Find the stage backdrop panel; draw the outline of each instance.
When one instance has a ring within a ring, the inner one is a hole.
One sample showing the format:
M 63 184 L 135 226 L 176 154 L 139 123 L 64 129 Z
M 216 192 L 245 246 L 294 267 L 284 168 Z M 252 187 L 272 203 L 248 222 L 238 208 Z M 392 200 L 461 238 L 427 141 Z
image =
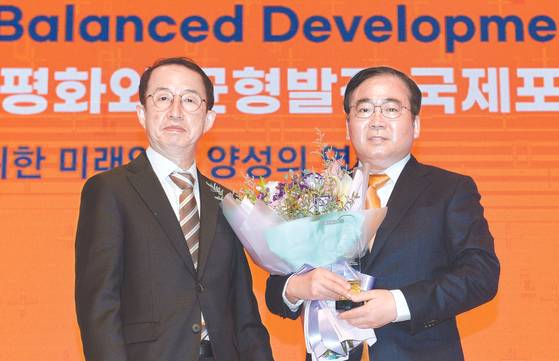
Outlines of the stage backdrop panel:
M 362 67 L 390 65 L 414 76 L 424 93 L 420 137 L 413 152 L 421 161 L 473 176 L 480 189 L 502 267 L 499 292 L 494 301 L 458 317 L 466 360 L 517 360 L 532 361 L 559 360 L 559 272 L 557 268 L 559 216 L 559 33 L 559 6 L 555 0 L 536 1 L 504 0 L 455 2 L 449 1 L 212 1 L 9 1 L 0 4 L 0 281 L 0 360 L 84 360 L 73 306 L 74 242 L 80 190 L 87 177 L 127 162 L 146 147 L 144 134 L 136 119 L 137 87 L 141 71 L 158 57 L 190 56 L 204 67 L 215 83 L 217 122 L 198 149 L 198 163 L 205 174 L 229 187 L 239 188 L 245 174 L 279 180 L 288 172 L 318 165 L 314 152 L 315 128 L 322 129 L 326 142 L 338 149 L 338 155 L 351 163 L 356 159 L 346 139 L 342 99 L 345 83 Z M 264 301 L 266 273 L 251 264 L 262 317 L 271 334 L 274 354 L 278 361 L 303 360 L 305 350 L 300 322 L 281 319 L 267 312 Z

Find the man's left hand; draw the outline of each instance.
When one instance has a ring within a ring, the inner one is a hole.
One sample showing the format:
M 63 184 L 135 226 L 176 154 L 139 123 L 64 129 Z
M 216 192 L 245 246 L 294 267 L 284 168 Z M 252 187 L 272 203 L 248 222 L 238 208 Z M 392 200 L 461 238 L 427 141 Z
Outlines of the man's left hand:
M 391 292 L 387 290 L 374 289 L 369 291 L 363 291 L 359 293 L 352 294 L 351 298 L 353 302 L 366 302 L 363 306 L 347 311 L 341 313 L 338 317 L 345 320 L 352 325 L 359 328 L 379 328 L 395 320 L 397 316 L 396 304 L 393 296 Z

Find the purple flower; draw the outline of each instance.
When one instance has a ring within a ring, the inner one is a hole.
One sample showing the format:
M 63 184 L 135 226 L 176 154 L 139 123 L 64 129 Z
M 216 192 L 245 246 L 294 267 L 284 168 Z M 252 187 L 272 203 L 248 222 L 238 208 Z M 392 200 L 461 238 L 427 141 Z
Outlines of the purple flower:
M 278 183 L 275 188 L 276 191 L 273 196 L 272 199 L 273 202 L 280 201 L 278 200 L 282 199 L 285 194 L 285 184 L 283 183 Z
M 317 173 L 305 173 L 302 178 L 300 184 L 301 188 L 303 189 L 308 188 L 313 189 L 317 189 L 323 185 L 324 178 L 321 174 Z

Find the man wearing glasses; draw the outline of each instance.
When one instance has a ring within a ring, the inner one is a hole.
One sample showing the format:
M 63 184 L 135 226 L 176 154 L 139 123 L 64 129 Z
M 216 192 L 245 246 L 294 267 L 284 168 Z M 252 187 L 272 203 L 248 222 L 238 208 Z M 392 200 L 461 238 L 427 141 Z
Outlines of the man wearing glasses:
M 198 172 L 195 159 L 196 146 L 202 135 L 212 127 L 216 114 L 211 110 L 214 102 L 212 83 L 200 67 L 187 58 L 169 58 L 158 61 L 142 74 L 139 90 L 141 104 L 137 108 L 138 118 L 147 135 L 149 146 L 146 152 L 128 164 L 97 175 L 88 180 L 83 189 L 76 241 L 76 307 L 86 360 L 91 361 L 262 360 L 272 360 L 268 334 L 261 321 L 252 286 L 251 274 L 241 245 L 227 223 L 208 184 L 208 179 Z
M 500 268 L 492 238 L 479 201 L 480 197 L 472 178 L 420 163 L 411 155 L 413 142 L 420 135 L 420 121 L 421 91 L 413 80 L 398 70 L 386 67 L 376 67 L 363 70 L 351 79 L 346 88 L 344 103 L 348 133 L 363 169 L 369 168 L 369 188 L 367 195 L 370 206 L 377 200 L 377 206 L 388 206 L 388 212 L 361 264 L 362 271 L 376 277 L 375 289 L 357 294 L 348 293 L 349 285 L 343 278 L 324 269 L 316 269 L 309 273 L 289 277 L 271 276 L 267 282 L 266 301 L 271 311 L 284 317 L 295 318 L 300 314 L 302 300 L 315 299 L 334 300 L 345 297 L 366 304 L 342 313 L 339 317 L 357 327 L 375 329 L 377 342 L 368 349 L 371 360 L 392 361 L 444 361 L 464 359 L 456 323 L 455 316 L 492 299 L 496 295 Z M 357 351 L 350 355 L 350 360 L 359 360 L 361 351 Z M 373 185 L 375 179 L 382 179 L 381 184 Z

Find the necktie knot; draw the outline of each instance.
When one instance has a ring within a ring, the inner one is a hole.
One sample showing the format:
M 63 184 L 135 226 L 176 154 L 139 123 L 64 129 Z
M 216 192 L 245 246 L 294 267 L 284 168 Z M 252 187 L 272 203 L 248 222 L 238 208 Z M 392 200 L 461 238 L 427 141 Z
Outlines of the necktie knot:
M 188 189 L 192 189 L 194 185 L 195 181 L 193 177 L 190 173 L 184 172 L 178 172 L 176 171 L 172 173 L 169 176 L 174 183 L 182 190 Z
M 381 205 L 381 201 L 377 193 L 378 190 L 387 183 L 388 180 L 390 179 L 389 176 L 383 173 L 384 174 L 373 174 L 369 176 L 367 195 L 366 208 L 379 208 Z
M 369 179 L 368 184 L 369 186 L 374 188 L 377 190 L 380 188 L 390 179 L 388 175 L 387 175 L 383 173 L 381 174 L 375 174 L 369 175 Z

